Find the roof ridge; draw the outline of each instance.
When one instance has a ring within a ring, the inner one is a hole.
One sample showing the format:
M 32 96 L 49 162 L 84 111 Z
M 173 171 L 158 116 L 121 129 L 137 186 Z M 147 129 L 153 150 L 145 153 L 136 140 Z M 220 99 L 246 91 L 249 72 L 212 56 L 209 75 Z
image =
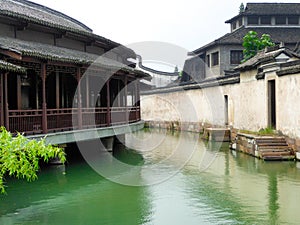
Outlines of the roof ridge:
M 5 0 L 7 1 L 16 2 L 20 3 L 25 4 L 30 7 L 32 7 L 36 9 L 42 10 L 51 14 L 53 14 L 57 16 L 63 17 L 63 18 L 68 20 L 80 26 L 86 30 L 90 32 L 94 31 L 83 23 L 79 21 L 74 18 L 67 15 L 61 12 L 46 6 L 30 1 L 26 0 Z

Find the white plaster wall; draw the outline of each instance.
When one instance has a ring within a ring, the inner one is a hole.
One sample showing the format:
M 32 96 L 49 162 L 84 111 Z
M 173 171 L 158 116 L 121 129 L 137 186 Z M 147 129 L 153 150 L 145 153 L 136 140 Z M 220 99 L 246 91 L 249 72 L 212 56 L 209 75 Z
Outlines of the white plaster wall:
M 225 92 L 229 97 L 229 110 L 231 115 L 229 115 L 229 124 L 236 128 L 248 130 L 257 131 L 262 128 L 267 128 L 267 104 L 265 82 L 264 80 L 256 80 L 255 77 L 256 71 L 252 71 L 241 75 L 241 83 L 239 84 L 224 86 Z
M 223 126 L 225 125 L 225 104 L 224 95 L 228 95 L 229 104 L 228 105 L 228 120 L 229 124 L 237 128 L 257 131 L 261 128 L 267 127 L 266 113 L 267 113 L 265 93 L 264 80 L 253 82 L 248 82 L 234 85 L 220 86 L 202 89 L 184 91 L 153 95 L 142 96 L 141 105 L 142 103 L 142 119 L 147 120 L 152 120 L 155 118 L 159 118 L 164 121 L 172 121 L 180 119 L 183 122 L 204 122 L 216 125 Z M 165 100 L 175 109 L 182 114 L 181 118 L 176 118 L 168 114 L 172 109 L 160 103 L 161 99 Z M 149 117 L 150 110 L 152 116 Z M 160 100 L 158 101 L 158 95 Z
M 224 95 L 228 95 L 228 123 L 235 128 L 256 131 L 268 127 L 268 80 L 276 79 L 276 119 L 277 125 L 276 129 L 293 138 L 300 137 L 300 74 L 296 74 L 279 77 L 273 72 L 267 73 L 265 79 L 256 80 L 255 76 L 257 72 L 254 70 L 241 74 L 241 82 L 237 84 L 200 89 L 159 94 L 141 96 L 142 120 L 167 121 L 196 122 L 200 123 L 204 122 L 216 125 L 225 126 L 225 106 Z
M 300 137 L 300 73 L 294 75 L 278 77 L 276 81 L 277 107 L 276 111 L 277 115 L 276 114 L 277 124 L 277 129 L 282 131 L 285 134 L 293 138 Z
M 203 122 L 212 123 L 216 125 L 224 125 L 224 108 L 222 90 L 219 88 L 206 88 L 208 89 L 203 89 L 183 91 L 169 93 L 150 95 L 141 96 L 142 119 L 146 120 L 163 121 L 197 122 L 201 123 Z

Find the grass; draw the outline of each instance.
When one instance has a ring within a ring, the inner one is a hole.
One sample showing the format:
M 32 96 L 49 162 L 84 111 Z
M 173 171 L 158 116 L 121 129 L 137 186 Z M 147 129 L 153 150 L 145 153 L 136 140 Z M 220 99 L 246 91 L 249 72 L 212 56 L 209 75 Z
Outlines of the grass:
M 277 134 L 275 130 L 273 129 L 275 128 L 269 127 L 261 129 L 258 131 L 253 131 L 245 130 L 241 130 L 238 132 L 246 134 L 259 135 L 263 136 L 266 135 L 275 135 Z

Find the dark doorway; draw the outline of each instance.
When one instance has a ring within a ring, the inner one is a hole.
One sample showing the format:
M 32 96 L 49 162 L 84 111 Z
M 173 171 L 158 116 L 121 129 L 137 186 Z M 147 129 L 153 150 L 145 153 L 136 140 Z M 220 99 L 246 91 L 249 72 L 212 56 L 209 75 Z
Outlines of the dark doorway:
M 229 124 L 228 113 L 228 95 L 224 95 L 224 106 L 225 118 L 224 116 L 225 120 L 225 125 L 228 125 Z
M 269 81 L 268 82 L 268 125 L 274 129 L 276 129 L 276 95 L 275 80 L 271 80 Z

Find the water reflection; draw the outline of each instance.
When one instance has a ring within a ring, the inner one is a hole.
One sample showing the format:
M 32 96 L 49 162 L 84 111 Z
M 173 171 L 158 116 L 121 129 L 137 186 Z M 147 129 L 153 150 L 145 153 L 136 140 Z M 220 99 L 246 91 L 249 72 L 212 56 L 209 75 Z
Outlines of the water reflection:
M 119 185 L 111 182 L 98 175 L 85 163 L 82 161 L 67 166 L 66 168 L 59 166 L 52 167 L 45 170 L 40 174 L 38 181 L 31 183 L 12 179 L 8 181 L 8 195 L 1 196 L 0 205 L 0 224 L 141 224 L 148 220 L 149 208 L 149 204 L 147 190 L 141 187 L 131 187 Z
M 95 172 L 83 161 L 79 161 L 66 167 L 53 167 L 43 171 L 37 182 L 29 183 L 12 179 L 8 181 L 8 196 L 0 196 L 0 224 L 136 224 L 175 224 L 288 224 L 297 224 L 300 219 L 300 215 L 297 210 L 300 199 L 298 194 L 300 186 L 300 170 L 296 162 L 265 162 L 244 154 L 229 150 L 228 144 L 224 144 L 202 141 L 196 133 L 168 133 L 164 131 L 165 136 L 162 142 L 151 150 L 143 151 L 142 142 L 130 143 L 140 145 L 134 150 L 119 146 L 113 156 L 125 164 L 146 166 L 142 168 L 138 174 L 141 179 L 151 180 L 154 172 L 159 176 L 168 178 L 164 182 L 154 185 L 131 187 L 110 182 Z M 150 134 L 153 140 L 162 136 L 161 131 L 152 130 L 147 132 L 139 132 L 133 135 L 141 139 L 148 138 Z M 147 171 L 147 165 L 155 165 L 155 170 Z M 173 150 L 179 146 L 183 147 L 177 151 Z M 202 165 L 209 165 L 204 171 Z

